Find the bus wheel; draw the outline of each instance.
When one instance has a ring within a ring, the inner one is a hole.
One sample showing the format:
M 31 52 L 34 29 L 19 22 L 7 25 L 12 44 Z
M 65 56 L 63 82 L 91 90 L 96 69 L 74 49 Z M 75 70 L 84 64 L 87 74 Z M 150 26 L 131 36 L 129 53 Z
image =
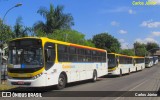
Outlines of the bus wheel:
M 56 87 L 58 90 L 65 88 L 66 84 L 66 78 L 64 74 L 60 74 L 58 81 L 58 83 Z
M 97 73 L 94 69 L 93 75 L 92 82 L 96 82 L 97 80 Z
M 122 70 L 120 68 L 120 73 L 119 77 L 123 76 L 122 75 Z
M 130 74 L 130 70 L 129 68 L 128 75 Z
M 136 73 L 138 71 L 136 66 Z

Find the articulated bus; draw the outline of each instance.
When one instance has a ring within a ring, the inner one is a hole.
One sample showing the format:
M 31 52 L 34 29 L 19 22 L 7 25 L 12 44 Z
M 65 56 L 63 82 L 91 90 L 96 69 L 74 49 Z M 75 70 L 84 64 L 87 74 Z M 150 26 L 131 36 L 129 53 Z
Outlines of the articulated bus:
M 107 54 L 108 60 L 108 72 L 109 70 L 108 74 L 111 75 L 117 75 L 122 76 L 122 74 L 128 74 L 126 73 L 131 74 L 129 73 L 135 70 L 133 66 L 133 58 L 134 57 L 125 55 L 113 53 L 109 53 Z
M 152 67 L 153 65 L 153 57 L 149 56 L 147 57 L 145 57 L 145 67 Z
M 144 57 L 134 56 L 133 55 L 134 63 L 133 62 L 135 71 L 143 70 L 145 67 L 145 58 Z
M 60 41 L 50 39 L 43 37 L 26 37 L 22 38 L 18 38 L 13 40 L 9 42 L 9 49 L 8 70 L 8 83 L 11 85 L 25 87 L 37 87 L 57 85 L 55 86 L 59 89 L 60 89 L 64 88 L 67 82 L 68 83 L 78 81 L 91 79 L 92 81 L 96 81 L 98 76 L 99 77 L 105 75 L 108 73 L 107 52 L 106 50 L 79 45 Z

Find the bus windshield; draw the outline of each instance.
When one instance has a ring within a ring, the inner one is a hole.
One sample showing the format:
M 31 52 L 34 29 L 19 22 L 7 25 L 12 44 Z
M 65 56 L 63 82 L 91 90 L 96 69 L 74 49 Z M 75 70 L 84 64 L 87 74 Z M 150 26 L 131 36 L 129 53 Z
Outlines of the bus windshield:
M 158 57 L 154 56 L 153 59 L 154 63 L 157 59 L 158 61 Z
M 25 39 L 23 40 L 19 40 L 11 41 L 9 44 L 9 61 L 8 59 L 9 64 L 12 64 L 14 68 L 32 68 L 41 67 L 43 66 L 42 47 L 41 41 L 36 39 Z
M 147 65 L 150 61 L 150 58 L 145 58 L 145 62 Z
M 109 54 L 107 55 L 108 57 L 108 67 L 111 68 L 116 67 L 116 62 L 115 55 L 113 54 Z

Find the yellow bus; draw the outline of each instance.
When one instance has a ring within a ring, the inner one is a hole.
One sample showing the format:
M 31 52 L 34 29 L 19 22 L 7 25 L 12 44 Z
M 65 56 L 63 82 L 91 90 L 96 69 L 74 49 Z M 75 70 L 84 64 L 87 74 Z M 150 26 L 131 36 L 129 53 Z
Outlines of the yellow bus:
M 135 56 L 133 56 L 134 62 L 134 71 L 144 70 L 143 69 L 145 68 L 145 57 Z
M 107 54 L 108 60 L 108 72 L 109 70 L 108 74 L 111 75 L 117 75 L 122 76 L 122 74 L 130 74 L 130 71 L 131 73 L 134 69 L 133 68 L 133 58 L 134 57 L 125 55 L 114 53 L 109 53 Z
M 105 75 L 108 73 L 107 55 L 107 51 L 102 49 L 94 48 L 92 47 L 79 45 L 65 42 L 54 40 L 48 38 L 42 37 L 26 37 L 22 38 L 18 38 L 10 41 L 9 44 L 9 49 L 8 70 L 8 81 L 10 85 L 12 85 L 24 87 L 36 87 L 49 86 L 56 85 L 57 89 L 61 89 L 65 87 L 67 82 L 68 83 L 78 81 L 91 79 L 96 82 L 98 76 L 99 77 Z

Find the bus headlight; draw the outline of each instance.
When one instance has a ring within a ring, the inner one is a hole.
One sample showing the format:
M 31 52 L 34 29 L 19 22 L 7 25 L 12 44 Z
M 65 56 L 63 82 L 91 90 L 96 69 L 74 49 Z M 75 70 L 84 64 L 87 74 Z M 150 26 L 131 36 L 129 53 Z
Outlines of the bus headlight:
M 43 73 L 39 74 L 33 77 L 33 79 L 35 79 L 39 78 L 42 74 Z

